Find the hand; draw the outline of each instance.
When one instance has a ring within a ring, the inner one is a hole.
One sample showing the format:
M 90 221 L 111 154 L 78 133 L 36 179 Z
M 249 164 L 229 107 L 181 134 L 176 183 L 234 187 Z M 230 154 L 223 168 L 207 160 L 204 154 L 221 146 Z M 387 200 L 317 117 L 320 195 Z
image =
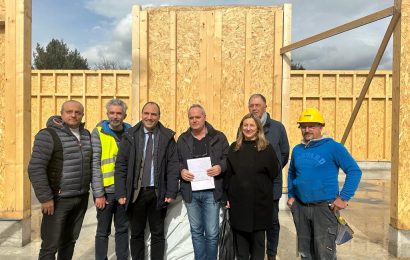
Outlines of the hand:
M 43 203 L 41 203 L 41 209 L 43 214 L 48 215 L 53 215 L 54 213 L 54 200 L 52 199 L 50 200 L 49 200 Z
M 290 209 L 291 208 L 295 200 L 295 198 L 289 198 L 287 202 L 287 205 Z
M 207 170 L 207 175 L 213 177 L 217 176 L 221 173 L 221 169 L 220 165 L 213 165 L 215 166 L 211 166 L 213 167 Z
M 343 209 L 347 207 L 348 205 L 348 201 L 346 201 L 342 200 L 338 195 L 335 201 L 334 200 L 330 207 L 333 211 L 338 211 Z
M 230 203 L 231 202 L 227 201 L 225 207 L 225 208 L 229 209 L 227 208 L 230 208 Z
M 165 198 L 164 202 L 165 201 L 167 203 L 171 203 L 173 199 L 171 198 Z
M 183 169 L 181 172 L 181 176 L 183 180 L 191 182 L 194 179 L 194 175 L 187 170 L 188 169 Z
M 121 205 L 127 204 L 126 203 L 126 198 L 124 197 L 122 197 L 118 199 L 118 203 Z
M 97 209 L 104 209 L 106 204 L 109 204 L 108 201 L 107 201 L 105 196 L 101 196 L 103 197 L 97 197 L 95 201 L 95 205 Z

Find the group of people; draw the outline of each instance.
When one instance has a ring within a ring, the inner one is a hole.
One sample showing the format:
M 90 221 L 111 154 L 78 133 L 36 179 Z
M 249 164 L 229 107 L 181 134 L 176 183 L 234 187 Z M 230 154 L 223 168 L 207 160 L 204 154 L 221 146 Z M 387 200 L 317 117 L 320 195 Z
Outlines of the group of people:
M 28 171 L 36 196 L 40 202 L 43 215 L 41 230 L 42 243 L 38 259 L 54 259 L 58 252 L 58 259 L 71 259 L 87 208 L 90 182 L 92 189 L 98 221 L 95 239 L 95 259 L 107 259 L 108 240 L 113 219 L 115 230 L 115 251 L 118 259 L 128 259 L 130 252 L 132 259 L 145 259 L 145 228 L 148 221 L 151 238 L 151 260 L 164 259 L 165 244 L 164 223 L 168 205 L 181 193 L 188 215 L 195 260 L 216 260 L 218 252 L 219 220 L 221 207 L 230 211 L 230 221 L 235 242 L 235 259 L 264 259 L 266 254 L 269 260 L 276 259 L 280 228 L 278 216 L 280 199 L 282 194 L 282 170 L 289 160 L 289 142 L 283 124 L 270 118 L 264 95 L 253 93 L 248 102 L 249 114 L 245 115 L 240 122 L 235 142 L 230 145 L 224 133 L 216 129 L 207 121 L 205 109 L 200 104 L 193 104 L 188 110 L 189 128 L 175 140 L 175 132 L 160 123 L 160 106 L 154 102 L 147 102 L 142 108 L 140 121 L 134 127 L 124 122 L 127 115 L 127 106 L 122 100 L 112 99 L 106 105 L 107 119 L 98 123 L 91 133 L 85 129 L 82 120 L 85 108 L 80 102 L 72 100 L 64 102 L 61 108 L 61 116 L 51 116 L 45 128 L 36 135 Z M 308 109 L 302 112 L 298 122 L 303 138 L 301 143 L 294 148 L 289 168 L 288 181 L 288 205 L 291 209 L 298 236 L 299 253 L 302 259 L 336 259 L 335 241 L 337 232 L 337 220 L 334 213 L 346 207 L 358 186 L 361 174 L 359 167 L 344 147 L 329 137 L 322 136 L 324 120 L 318 109 Z M 204 171 L 206 185 L 196 185 L 203 177 L 191 164 L 202 159 L 210 165 Z M 340 193 L 338 185 L 338 171 L 340 167 L 347 175 L 346 181 Z

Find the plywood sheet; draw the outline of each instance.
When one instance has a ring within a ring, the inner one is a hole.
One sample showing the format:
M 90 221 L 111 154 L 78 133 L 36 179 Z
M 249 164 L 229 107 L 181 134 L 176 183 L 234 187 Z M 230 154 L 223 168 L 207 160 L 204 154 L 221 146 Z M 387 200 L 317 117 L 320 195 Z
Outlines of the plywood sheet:
M 68 74 L 64 73 L 56 73 L 56 93 L 65 94 L 71 93 L 70 92 L 70 79 Z
M 336 95 L 336 91 L 337 79 L 336 75 L 330 75 L 324 74 L 322 77 L 320 89 L 321 89 L 321 96 L 324 97 L 333 97 Z

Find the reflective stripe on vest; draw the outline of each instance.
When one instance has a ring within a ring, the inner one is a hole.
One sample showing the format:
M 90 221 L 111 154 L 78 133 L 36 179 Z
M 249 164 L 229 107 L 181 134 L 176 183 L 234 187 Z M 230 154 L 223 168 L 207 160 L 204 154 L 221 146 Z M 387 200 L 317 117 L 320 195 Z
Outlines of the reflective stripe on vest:
M 101 145 L 101 170 L 103 182 L 103 186 L 106 187 L 114 184 L 115 161 L 118 151 L 118 147 L 115 138 L 108 134 L 101 132 L 101 125 L 97 129 L 99 133 L 100 137 Z

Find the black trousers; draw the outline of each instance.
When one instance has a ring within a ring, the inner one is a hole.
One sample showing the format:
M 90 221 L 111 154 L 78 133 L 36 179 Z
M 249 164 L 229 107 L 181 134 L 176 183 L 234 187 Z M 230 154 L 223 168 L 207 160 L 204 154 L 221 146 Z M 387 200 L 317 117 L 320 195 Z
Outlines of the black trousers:
M 43 215 L 41 227 L 41 236 L 42 242 L 39 254 L 39 259 L 55 259 L 55 255 L 58 251 L 58 259 L 64 260 L 72 259 L 75 243 L 79 236 L 84 218 L 87 208 L 89 193 L 83 195 L 69 198 L 58 198 L 54 200 L 54 208 L 55 210 L 53 215 Z
M 151 236 L 151 260 L 162 260 L 164 257 L 165 242 L 164 229 L 164 221 L 166 214 L 166 208 L 161 209 L 157 209 L 157 197 L 154 189 L 146 190 L 142 189 L 136 201 L 129 205 L 127 212 L 131 230 L 130 246 L 132 259 L 135 260 L 145 260 L 145 252 L 144 233 L 147 220 L 148 220 Z
M 261 230 L 250 232 L 246 232 L 233 229 L 234 238 L 236 242 L 236 260 L 263 260 L 265 251 L 265 230 Z
M 278 246 L 279 238 L 280 227 L 278 213 L 279 215 L 279 200 L 274 200 L 273 203 L 273 228 L 267 230 L 266 233 L 266 240 L 267 238 L 266 247 L 266 254 L 270 256 L 276 256 L 277 254 L 277 250 Z
M 114 217 L 115 235 L 115 249 L 117 260 L 125 260 L 129 258 L 129 246 L 128 227 L 129 229 L 128 219 L 125 210 L 125 206 L 118 204 L 118 202 L 115 198 L 115 194 L 106 194 L 107 203 L 104 209 L 97 209 L 97 220 L 98 220 L 96 233 L 95 240 L 95 260 L 103 260 L 107 259 L 107 255 L 109 239 L 111 232 L 112 221 Z

